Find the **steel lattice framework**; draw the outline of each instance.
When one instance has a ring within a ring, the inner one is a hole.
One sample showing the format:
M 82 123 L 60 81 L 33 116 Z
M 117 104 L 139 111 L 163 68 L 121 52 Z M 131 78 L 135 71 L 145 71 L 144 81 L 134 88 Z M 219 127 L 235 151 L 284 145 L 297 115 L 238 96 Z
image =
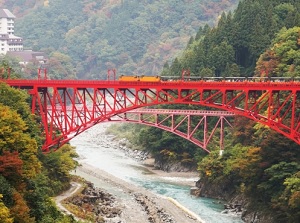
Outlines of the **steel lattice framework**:
M 193 110 L 162 109 L 135 109 L 137 110 L 132 110 L 125 113 L 122 113 L 108 119 L 107 121 L 136 123 L 150 126 L 159 128 L 168 131 L 188 140 L 201 148 L 209 153 L 208 145 L 215 133 L 219 128 L 220 150 L 224 150 L 224 126 L 227 125 L 232 127 L 231 122 L 226 118 L 234 116 L 234 113 L 226 111 L 215 111 Z
M 244 116 L 269 127 L 300 144 L 300 82 L 293 81 L 287 82 L 266 81 L 262 82 L 242 81 L 185 81 L 181 80 L 175 81 L 145 82 L 101 81 L 55 80 L 2 80 L 11 86 L 29 90 L 32 97 L 32 112 L 36 112 L 41 116 L 45 131 L 46 141 L 44 145 L 44 150 L 59 144 L 64 144 L 76 135 L 96 124 L 109 119 L 117 115 L 139 108 L 162 104 L 190 104 L 211 107 L 232 112 L 238 115 Z M 58 135 L 56 131 L 62 132 Z

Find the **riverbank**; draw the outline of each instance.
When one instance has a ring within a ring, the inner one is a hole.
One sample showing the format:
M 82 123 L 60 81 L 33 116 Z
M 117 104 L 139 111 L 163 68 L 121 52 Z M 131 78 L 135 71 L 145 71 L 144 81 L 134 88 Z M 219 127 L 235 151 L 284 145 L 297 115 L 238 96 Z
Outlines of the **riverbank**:
M 197 172 L 165 172 L 157 169 L 154 164 L 154 160 L 141 151 L 129 150 L 130 145 L 125 145 L 118 140 L 115 136 L 105 134 L 106 130 L 110 123 L 105 123 L 96 126 L 82 133 L 71 141 L 72 146 L 76 146 L 76 150 L 79 156 L 78 161 L 82 166 L 77 169 L 74 173 L 93 183 L 95 187 L 112 194 L 123 209 L 120 215 L 120 221 L 115 220 L 106 222 L 134 223 L 147 222 L 192 222 L 242 223 L 234 217 L 221 214 L 223 206 L 217 201 L 206 198 L 199 199 L 189 194 L 189 189 L 194 186 L 199 177 Z M 152 215 L 158 216 L 162 214 L 156 221 L 153 221 Z M 179 200 L 180 209 L 176 204 Z M 190 214 L 189 210 L 192 210 L 194 214 Z M 197 216 L 201 216 L 202 220 Z
M 116 218 L 106 219 L 106 222 L 120 222 L 124 223 L 126 222 L 130 223 L 151 222 L 155 223 L 162 222 L 174 223 L 176 222 L 180 223 L 183 222 L 188 223 L 205 222 L 201 218 L 181 205 L 173 199 L 157 195 L 143 188 L 134 185 L 116 177 L 102 170 L 89 165 L 83 162 L 73 173 L 81 177 L 94 184 L 95 187 L 99 187 L 103 190 L 108 190 L 116 198 L 116 202 L 118 202 L 118 206 L 121 210 L 121 214 Z
M 201 218 L 181 205 L 173 199 L 157 195 L 143 187 L 137 186 L 125 180 L 115 176 L 115 164 L 109 161 L 105 166 L 110 168 L 103 170 L 87 163 L 88 159 L 84 153 L 80 153 L 78 161 L 81 165 L 72 173 L 81 177 L 90 182 L 96 187 L 111 194 L 116 198 L 117 206 L 121 209 L 121 213 L 118 217 L 106 219 L 105 222 L 140 223 L 155 222 L 181 223 L 183 222 L 188 223 L 205 222 Z M 132 155 L 141 164 L 138 168 L 143 174 L 155 178 L 159 178 L 163 181 L 175 181 L 174 183 L 182 185 L 194 186 L 199 175 L 195 172 L 175 172 L 167 173 L 160 170 L 154 169 L 154 159 L 144 156 L 143 160 L 135 153 L 129 154 L 131 151 L 118 141 L 114 140 L 114 136 L 105 134 L 105 131 L 111 123 L 107 123 L 84 133 L 75 139 L 81 141 L 82 139 L 85 141 L 84 152 L 88 147 L 89 143 L 95 145 L 103 151 L 107 148 L 107 154 L 111 153 L 108 148 L 119 150 L 118 154 L 127 156 L 133 158 Z M 122 169 L 117 172 L 122 171 Z
M 168 181 L 171 182 L 173 181 L 174 183 L 187 186 L 194 187 L 199 178 L 199 173 L 190 171 L 188 172 L 180 172 L 174 171 L 170 172 L 166 172 L 162 170 L 155 168 L 155 162 L 154 158 L 149 158 L 147 159 L 141 162 L 141 163 L 146 170 L 151 174 L 155 175 L 155 176 Z

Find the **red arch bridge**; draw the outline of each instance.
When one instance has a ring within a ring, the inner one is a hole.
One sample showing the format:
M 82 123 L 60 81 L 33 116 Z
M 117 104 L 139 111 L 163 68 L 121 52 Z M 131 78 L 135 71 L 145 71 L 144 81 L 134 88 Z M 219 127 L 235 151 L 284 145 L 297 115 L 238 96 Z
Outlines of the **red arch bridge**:
M 76 135 L 97 124 L 114 118 L 122 113 L 129 114 L 129 111 L 140 108 L 163 104 L 187 104 L 211 107 L 219 110 L 228 111 L 236 115 L 244 116 L 267 126 L 299 144 L 300 144 L 300 81 L 265 80 L 261 81 L 246 80 L 205 80 L 191 81 L 183 80 L 161 81 L 140 81 L 62 80 L 23 80 L 1 79 L 12 87 L 28 90 L 32 98 L 32 112 L 37 113 L 41 116 L 45 132 L 46 139 L 42 150 L 47 150 L 51 147 L 64 144 Z M 186 131 L 186 138 L 192 139 L 195 130 Z M 207 141 L 203 140 L 198 145 L 206 149 Z M 163 128 L 158 121 L 152 125 Z M 179 130 L 174 127 L 169 128 L 175 133 Z M 61 131 L 58 136 L 56 130 Z

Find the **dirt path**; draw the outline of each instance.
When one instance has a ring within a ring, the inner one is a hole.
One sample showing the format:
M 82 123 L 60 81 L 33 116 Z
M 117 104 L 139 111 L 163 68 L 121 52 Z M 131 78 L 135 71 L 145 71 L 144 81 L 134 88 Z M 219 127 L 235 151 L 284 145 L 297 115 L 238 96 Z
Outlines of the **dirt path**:
M 71 186 L 70 189 L 55 197 L 54 199 L 57 206 L 63 213 L 69 215 L 73 215 L 76 220 L 80 220 L 75 216 L 62 205 L 62 201 L 67 198 L 73 196 L 82 186 L 83 185 L 77 182 L 71 182 Z

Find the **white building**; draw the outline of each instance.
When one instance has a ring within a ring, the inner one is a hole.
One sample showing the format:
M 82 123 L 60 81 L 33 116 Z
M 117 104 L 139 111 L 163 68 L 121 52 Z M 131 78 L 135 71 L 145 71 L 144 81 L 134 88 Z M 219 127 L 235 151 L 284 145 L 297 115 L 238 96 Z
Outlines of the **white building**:
M 23 51 L 23 39 L 14 35 L 14 21 L 16 17 L 7 9 L 0 9 L 0 54 L 6 55 L 7 52 L 12 51 Z

